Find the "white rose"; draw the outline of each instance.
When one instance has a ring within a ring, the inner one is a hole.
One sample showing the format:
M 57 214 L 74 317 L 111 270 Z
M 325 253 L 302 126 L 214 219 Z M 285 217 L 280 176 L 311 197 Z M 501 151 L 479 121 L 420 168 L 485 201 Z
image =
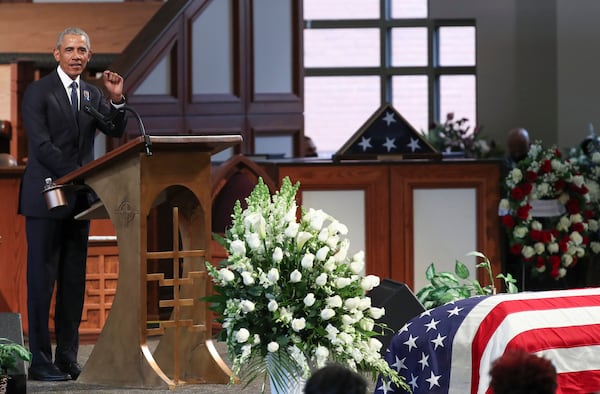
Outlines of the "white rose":
M 521 254 L 526 258 L 530 258 L 535 255 L 535 250 L 530 246 L 526 246 L 522 248 Z
M 358 309 L 362 310 L 366 310 L 366 309 L 371 307 L 371 301 L 370 297 L 364 297 L 362 298 L 361 298 Z
M 308 307 L 312 306 L 315 303 L 316 299 L 314 294 L 312 293 L 308 293 L 304 298 L 303 303 Z
M 534 249 L 536 254 L 540 255 L 544 253 L 545 249 L 545 247 L 544 243 L 540 242 L 538 242 L 534 244 Z
M 581 244 L 583 241 L 583 239 L 580 233 L 578 232 L 572 232 L 569 238 L 577 245 L 581 245 Z
M 326 242 L 328 240 L 329 236 L 329 230 L 326 228 L 322 228 L 324 229 L 321 229 L 318 235 L 318 240 L 322 242 Z
M 246 254 L 246 250 L 244 242 L 240 240 L 235 240 L 230 243 L 230 251 L 232 255 L 242 255 L 242 256 Z
M 251 250 L 255 250 L 259 248 L 261 246 L 261 242 L 259 237 L 257 233 L 248 233 L 245 235 L 246 241 Z
M 591 242 L 590 245 L 592 250 L 595 254 L 599 254 L 600 252 L 600 242 L 593 241 L 595 242 Z
M 281 248 L 280 247 L 276 247 L 273 252 L 272 257 L 274 263 L 278 263 L 282 261 L 283 259 L 283 252 Z
M 352 261 L 349 266 L 350 270 L 355 274 L 362 274 L 364 269 L 364 261 Z
M 350 297 L 352 298 L 347 298 L 344 302 L 344 308 L 351 311 L 352 310 L 358 308 L 360 301 L 359 297 Z
M 223 268 L 219 270 L 219 275 L 222 280 L 227 283 L 232 281 L 236 278 L 235 277 L 234 273 L 230 270 L 226 268 Z
M 383 345 L 378 339 L 374 338 L 369 338 L 369 347 L 371 351 L 379 353 Z
M 365 291 L 369 291 L 373 289 L 375 287 L 379 286 L 380 282 L 380 278 L 378 276 L 374 275 L 367 275 L 367 276 L 363 278 L 361 282 L 361 286 Z
M 316 285 L 319 286 L 323 286 L 326 284 L 327 284 L 328 277 L 326 273 L 321 273 L 315 280 Z
M 238 343 L 245 343 L 248 339 L 250 336 L 250 334 L 248 330 L 244 328 L 241 328 L 240 330 L 235 333 L 235 339 L 236 339 Z
M 272 353 L 277 352 L 279 349 L 279 345 L 277 342 L 273 341 L 267 345 L 267 350 Z
M 247 271 L 243 271 L 241 274 L 243 281 L 243 283 L 247 286 L 253 285 L 255 283 L 255 279 L 253 278 L 252 273 Z
M 356 321 L 356 319 L 350 315 L 344 314 L 341 318 L 343 325 L 348 326 L 349 326 L 353 325 Z
M 549 192 L 550 188 L 548 184 L 546 183 L 542 183 L 538 185 L 537 184 L 536 190 L 537 188 L 537 195 L 542 197 L 547 195 Z
M 513 230 L 513 234 L 515 238 L 519 238 L 520 239 L 524 238 L 527 234 L 528 233 L 528 229 L 526 227 L 522 226 L 516 226 Z
M 369 310 L 369 314 L 372 318 L 377 319 L 379 319 L 385 315 L 385 308 L 371 307 Z
M 510 204 L 508 200 L 509 199 L 504 198 L 500 200 L 499 206 L 499 210 L 508 211 L 510 208 Z
M 309 270 L 312 269 L 315 257 L 315 255 L 311 253 L 308 253 L 304 255 L 301 261 L 301 266 L 304 268 Z
M 326 303 L 329 307 L 334 308 L 338 308 L 342 307 L 343 303 L 342 298 L 338 295 L 334 295 L 336 296 L 329 297 L 326 299 Z
M 578 187 L 581 188 L 585 183 L 584 177 L 581 175 L 574 175 L 573 178 L 572 182 Z
M 566 275 L 567 271 L 566 269 L 561 267 L 558 271 L 559 277 L 560 278 L 564 277 Z
M 291 325 L 292 329 L 296 332 L 298 332 L 304 329 L 306 325 L 305 319 L 303 318 L 296 318 L 292 320 Z
M 297 223 L 290 223 L 283 233 L 284 233 L 286 237 L 291 238 L 296 238 L 296 237 L 298 234 L 298 230 L 300 227 L 301 226 Z
M 302 274 L 296 269 L 291 273 L 290 274 L 290 282 L 292 283 L 296 283 L 300 282 L 302 278 Z
M 578 213 L 570 215 L 570 219 L 571 223 L 578 223 L 583 222 L 583 216 L 580 214 Z
M 320 316 L 322 320 L 328 320 L 334 317 L 335 316 L 335 312 L 333 309 L 329 308 L 325 308 L 321 311 Z
M 320 210 L 315 210 L 311 208 L 310 210 L 309 208 L 310 227 L 315 230 L 320 230 L 323 226 L 323 224 L 325 220 L 328 216 L 324 211 Z
M 332 233 L 333 234 L 338 233 L 342 235 L 346 235 L 348 233 L 348 229 L 346 225 L 343 224 L 336 220 L 333 220 L 328 227 L 331 234 Z
M 374 327 L 374 321 L 371 319 L 363 318 L 365 319 L 361 319 L 359 323 L 360 328 L 366 331 L 372 331 Z
M 247 313 L 251 312 L 255 310 L 255 305 L 252 301 L 246 300 L 242 300 L 240 304 L 240 306 L 243 312 Z
M 267 306 L 268 310 L 271 312 L 273 312 L 277 310 L 278 309 L 278 305 L 277 301 L 273 300 L 270 300 Z
M 568 267 L 572 264 L 573 260 L 573 258 L 571 255 L 567 254 L 563 254 L 561 258 L 562 264 L 563 266 Z
M 597 220 L 593 219 L 589 219 L 588 222 L 588 228 L 589 230 L 594 232 L 598 231 L 599 227 L 599 223 Z
M 328 246 L 323 246 L 317 251 L 316 255 L 316 259 L 319 261 L 325 261 L 330 250 Z
M 338 278 L 335 280 L 335 284 L 338 289 L 341 289 L 346 287 L 352 283 L 352 280 L 349 278 L 345 278 L 341 277 L 343 278 Z
M 531 228 L 538 231 L 541 231 L 543 228 L 542 224 L 538 221 L 537 220 L 533 220 L 531 223 Z
M 317 346 L 317 347 L 314 352 L 315 356 L 318 360 L 327 360 L 327 359 L 329 356 L 329 351 L 326 347 L 322 346 Z
M 547 249 L 549 253 L 554 254 L 558 253 L 559 249 L 559 247 L 558 243 L 554 242 L 547 244 Z
M 523 177 L 521 170 L 519 168 L 515 168 L 510 172 L 510 177 L 515 181 L 513 182 L 517 183 L 521 181 Z
M 364 251 L 360 251 L 353 255 L 352 260 L 355 261 L 360 262 L 364 262 L 365 256 Z
M 278 281 L 279 279 L 279 271 L 275 268 L 271 268 L 268 272 L 267 277 L 269 280 L 270 281 L 274 283 Z

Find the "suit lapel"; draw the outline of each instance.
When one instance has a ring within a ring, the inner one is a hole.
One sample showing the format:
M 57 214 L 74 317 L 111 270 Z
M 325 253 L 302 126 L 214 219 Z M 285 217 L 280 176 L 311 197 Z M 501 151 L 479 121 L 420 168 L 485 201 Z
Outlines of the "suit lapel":
M 61 113 L 68 118 L 73 130 L 78 130 L 78 125 L 77 120 L 73 114 L 69 98 L 66 93 L 66 91 L 61 81 L 57 71 L 55 71 L 56 78 L 54 87 L 53 92 L 60 106 Z

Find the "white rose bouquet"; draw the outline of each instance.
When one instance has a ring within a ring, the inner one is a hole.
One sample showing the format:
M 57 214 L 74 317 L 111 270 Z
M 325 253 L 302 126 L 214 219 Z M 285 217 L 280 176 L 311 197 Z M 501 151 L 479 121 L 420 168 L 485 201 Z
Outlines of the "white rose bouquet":
M 336 362 L 357 371 L 371 371 L 374 380 L 380 374 L 385 379 L 408 389 L 404 379 L 381 358 L 381 342 L 374 338 L 383 325 L 375 322 L 386 312 L 381 308 L 374 307 L 366 293 L 379 284 L 379 277 L 372 275 L 364 276 L 364 253 L 360 252 L 351 257 L 347 257 L 349 245 L 346 226 L 320 210 L 302 209 L 301 221 L 297 220 L 297 207 L 295 199 L 299 184 L 293 185 L 287 176 L 282 182 L 281 190 L 271 196 L 268 188 L 261 179 L 246 201 L 248 206 L 244 210 L 238 200 L 234 207 L 232 227 L 227 230 L 224 238 L 215 234 L 215 239 L 228 250 L 228 259 L 216 267 L 207 262 L 207 269 L 213 281 L 215 294 L 207 298 L 223 326 L 219 339 L 226 342 L 234 374 L 249 383 L 258 377 L 269 378 L 276 388 L 284 388 L 288 377 L 297 380 L 308 378 L 312 370 L 322 367 L 328 362 Z

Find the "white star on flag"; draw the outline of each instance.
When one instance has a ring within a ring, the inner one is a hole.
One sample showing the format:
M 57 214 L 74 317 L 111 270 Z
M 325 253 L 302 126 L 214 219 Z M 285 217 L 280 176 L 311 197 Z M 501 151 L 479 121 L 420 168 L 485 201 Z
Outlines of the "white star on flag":
M 389 152 L 393 149 L 396 148 L 395 139 L 396 138 L 390 138 L 386 137 L 386 142 L 382 145 L 387 148 L 387 152 Z
M 362 147 L 363 151 L 365 151 L 369 148 L 372 147 L 370 142 L 371 138 L 368 138 L 362 137 L 361 142 L 358 144 Z
M 420 140 L 411 138 L 411 142 L 408 144 L 407 145 L 410 149 L 411 147 L 411 151 L 414 152 L 419 149 L 420 149 L 419 141 Z
M 442 375 L 435 375 L 432 370 L 430 376 L 428 379 L 424 379 L 428 382 L 429 382 L 429 387 L 430 389 L 434 387 L 435 386 L 440 386 L 438 382 L 441 376 Z
M 403 343 L 406 344 L 408 347 L 408 351 L 410 352 L 412 348 L 417 348 L 416 341 L 419 338 L 417 337 L 413 337 L 411 334 L 406 342 Z
M 394 114 L 390 112 L 387 112 L 385 116 L 383 118 L 383 122 L 384 120 L 389 128 L 390 124 L 396 122 L 395 117 L 394 119 Z

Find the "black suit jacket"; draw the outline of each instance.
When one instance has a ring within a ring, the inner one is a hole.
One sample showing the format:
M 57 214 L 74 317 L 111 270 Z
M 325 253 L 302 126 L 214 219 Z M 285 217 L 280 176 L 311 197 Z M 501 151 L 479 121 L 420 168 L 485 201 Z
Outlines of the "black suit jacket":
M 96 129 L 112 137 L 119 137 L 123 134 L 126 124 L 125 111 L 120 111 L 113 120 L 115 127 L 111 131 L 91 116 L 80 110 L 77 119 L 73 114 L 65 89 L 61 82 L 57 70 L 30 84 L 25 92 L 22 104 L 22 117 L 28 140 L 28 151 L 27 164 L 22 178 L 19 202 L 19 213 L 26 216 L 56 218 L 65 218 L 74 214 L 73 210 L 80 204 L 75 204 L 77 197 L 74 193 L 67 194 L 68 206 L 50 211 L 47 207 L 42 191 L 46 178 L 57 179 L 93 160 Z M 104 115 L 108 115 L 117 110 L 107 101 L 98 87 L 87 83 L 80 79 L 80 109 L 85 105 L 91 105 Z

